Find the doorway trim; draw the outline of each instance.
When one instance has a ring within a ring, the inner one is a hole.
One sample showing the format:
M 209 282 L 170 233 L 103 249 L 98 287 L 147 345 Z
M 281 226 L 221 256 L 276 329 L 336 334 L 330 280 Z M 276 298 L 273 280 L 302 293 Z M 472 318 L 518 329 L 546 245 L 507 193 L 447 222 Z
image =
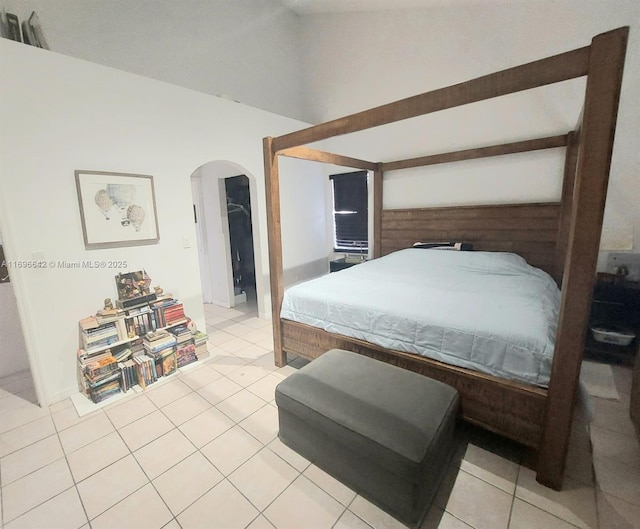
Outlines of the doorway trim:
M 235 303 L 233 284 L 233 275 L 230 264 L 230 244 L 224 179 L 245 174 L 249 181 L 249 190 L 251 205 L 252 236 L 253 244 L 258 316 L 265 319 L 265 282 L 263 274 L 263 260 L 260 237 L 261 230 L 260 215 L 260 202 L 258 198 L 257 180 L 253 174 L 240 164 L 227 160 L 214 160 L 201 165 L 193 171 L 190 178 L 211 179 L 217 179 L 216 183 L 210 187 L 217 189 L 217 196 L 220 213 L 219 217 L 225 250 L 223 255 L 215 257 L 214 263 L 209 252 L 205 250 L 207 271 L 210 275 L 223 270 L 226 277 L 226 283 L 229 297 L 228 306 L 232 307 Z M 206 241 L 206 231 L 202 235 L 202 239 Z M 200 222 L 195 230 L 201 229 Z M 201 279 L 204 273 L 201 268 Z M 197 197 L 193 197 L 194 203 Z

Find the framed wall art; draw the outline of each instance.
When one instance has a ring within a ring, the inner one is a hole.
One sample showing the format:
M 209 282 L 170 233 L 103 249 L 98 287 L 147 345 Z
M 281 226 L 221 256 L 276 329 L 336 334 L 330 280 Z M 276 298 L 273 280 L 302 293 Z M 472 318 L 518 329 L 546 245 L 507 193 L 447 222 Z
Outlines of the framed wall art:
M 159 241 L 159 234 L 153 180 L 153 176 L 121 173 L 76 170 L 75 175 L 85 247 L 87 249 L 96 249 L 154 244 Z

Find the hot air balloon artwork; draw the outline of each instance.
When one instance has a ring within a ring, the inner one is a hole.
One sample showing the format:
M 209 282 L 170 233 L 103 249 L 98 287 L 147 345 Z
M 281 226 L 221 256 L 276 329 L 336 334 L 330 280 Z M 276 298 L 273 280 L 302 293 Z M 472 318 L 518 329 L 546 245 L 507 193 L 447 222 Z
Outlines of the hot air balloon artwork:
M 145 218 L 145 212 L 143 208 L 135 204 L 131 205 L 127 208 L 127 221 L 132 225 L 133 225 L 136 231 L 140 231 L 143 222 Z
M 122 184 L 108 184 L 106 190 L 109 196 L 115 205 L 121 212 L 121 225 L 124 227 L 130 226 L 130 222 L 127 215 L 128 208 L 134 204 L 136 193 L 136 189 L 134 185 Z
M 159 240 L 153 183 L 152 176 L 90 171 L 76 171 L 76 179 L 86 249 L 137 245 L 142 244 L 153 244 Z
M 109 212 L 113 206 L 113 202 L 106 189 L 99 189 L 95 196 L 95 202 L 107 220 L 111 219 L 110 218 L 110 214 Z
M 128 184 L 109 184 L 103 189 L 99 189 L 95 196 L 95 202 L 107 221 L 111 219 L 111 211 L 114 207 L 120 211 L 120 222 L 123 227 L 133 226 L 136 232 L 140 230 L 145 218 L 145 212 L 143 208 L 135 203 L 136 197 L 136 186 Z

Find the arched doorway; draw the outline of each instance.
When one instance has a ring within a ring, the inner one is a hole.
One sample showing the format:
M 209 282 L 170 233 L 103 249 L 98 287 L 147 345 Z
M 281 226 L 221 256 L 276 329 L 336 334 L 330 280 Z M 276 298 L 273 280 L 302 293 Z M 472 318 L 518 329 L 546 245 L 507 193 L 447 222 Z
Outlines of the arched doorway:
M 260 232 L 256 181 L 255 177 L 240 165 L 229 161 L 213 161 L 200 166 L 191 176 L 191 180 L 198 246 L 203 297 L 204 302 L 230 308 L 241 302 L 255 303 L 257 315 L 264 315 L 264 287 L 259 236 Z M 238 246 L 238 234 L 245 237 Z M 242 222 L 242 229 L 237 229 L 238 221 Z M 243 198 L 246 189 L 248 196 Z

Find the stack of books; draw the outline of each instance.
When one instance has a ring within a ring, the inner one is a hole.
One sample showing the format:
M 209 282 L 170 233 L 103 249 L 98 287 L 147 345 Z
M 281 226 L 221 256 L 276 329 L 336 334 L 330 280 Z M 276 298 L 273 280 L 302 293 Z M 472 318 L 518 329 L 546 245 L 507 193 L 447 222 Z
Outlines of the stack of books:
M 126 321 L 127 327 L 127 332 L 131 335 L 136 335 L 141 336 L 149 332 L 155 331 L 158 327 L 155 315 L 151 308 L 147 305 L 135 308 L 128 311 L 128 317 Z
M 161 328 L 169 326 L 186 319 L 183 304 L 173 299 L 163 299 L 152 304 L 151 307 L 156 319 L 157 328 Z
M 173 347 L 164 350 L 159 353 L 156 358 L 156 367 L 157 371 L 160 376 L 167 376 L 173 374 L 178 368 L 175 350 Z
M 127 329 L 125 324 L 124 313 L 123 311 L 116 309 L 102 309 L 97 311 L 95 318 L 99 326 L 111 323 L 115 324 L 118 334 L 118 340 L 124 340 L 128 338 Z
M 117 369 L 117 362 L 110 352 L 105 352 L 94 355 L 90 355 L 84 350 L 80 349 L 78 352 L 78 360 L 84 374 L 93 381 L 104 375 L 108 374 Z
M 128 343 L 128 345 L 132 352 L 132 356 L 137 356 L 141 354 L 144 354 L 144 342 L 143 338 L 138 338 Z
M 81 334 L 84 350 L 88 353 L 94 352 L 120 340 L 117 327 L 115 322 L 107 324 L 91 328 L 82 328 Z
M 78 349 L 78 378 L 82 391 L 92 400 L 97 403 L 112 395 L 121 391 L 120 380 L 120 374 L 117 361 L 109 351 L 91 355 L 84 349 Z
M 173 305 L 164 309 L 164 314 L 165 326 L 169 326 L 186 319 L 184 311 L 183 303 L 177 303 Z
M 186 325 L 179 325 L 169 330 L 176 338 L 176 355 L 177 367 L 182 367 L 197 360 L 195 353 L 195 349 L 191 332 Z
M 137 381 L 141 388 L 144 389 L 149 385 L 157 381 L 158 378 L 156 368 L 156 363 L 154 358 L 146 355 L 140 355 L 132 358 L 135 363 L 136 363 Z
M 130 388 L 138 384 L 137 362 L 132 359 L 134 358 L 130 358 L 122 362 L 119 362 L 118 365 L 120 371 L 122 390 L 123 392 L 127 392 Z
M 196 331 L 198 332 L 193 336 L 195 348 L 196 355 L 199 360 L 203 360 L 210 357 L 210 353 L 207 346 L 208 339 L 208 335 L 200 331 Z
M 121 392 L 121 385 L 120 372 L 117 370 L 94 383 L 89 383 L 89 396 L 93 402 L 98 403 L 116 394 Z
M 102 324 L 112 322 L 123 316 L 124 316 L 124 311 L 117 309 L 99 309 L 96 313 L 95 317 L 99 324 Z
M 175 346 L 177 342 L 176 337 L 165 330 L 158 330 L 146 334 L 144 338 L 143 344 L 146 355 L 154 359 L 156 370 L 156 376 L 166 376 L 173 373 L 177 368 L 175 352 Z
M 80 328 L 84 331 L 85 330 L 94 329 L 100 326 L 99 325 L 95 316 L 89 316 L 79 321 Z
M 198 360 L 195 350 L 195 346 L 191 341 L 183 343 L 185 344 L 177 347 L 175 354 L 178 368 L 182 367 Z
M 177 342 L 176 338 L 173 334 L 168 332 L 165 330 L 158 330 L 156 331 L 147 333 L 144 337 L 143 342 L 145 353 L 155 354 L 164 349 L 175 346 Z
M 129 344 L 125 344 L 118 347 L 114 347 L 114 348 L 110 350 L 113 356 L 117 362 L 123 362 L 132 357 L 133 353 L 132 349 L 129 346 Z
M 180 325 L 169 329 L 169 332 L 175 336 L 176 338 L 177 345 L 179 345 L 192 340 L 192 335 L 189 329 L 184 325 Z

